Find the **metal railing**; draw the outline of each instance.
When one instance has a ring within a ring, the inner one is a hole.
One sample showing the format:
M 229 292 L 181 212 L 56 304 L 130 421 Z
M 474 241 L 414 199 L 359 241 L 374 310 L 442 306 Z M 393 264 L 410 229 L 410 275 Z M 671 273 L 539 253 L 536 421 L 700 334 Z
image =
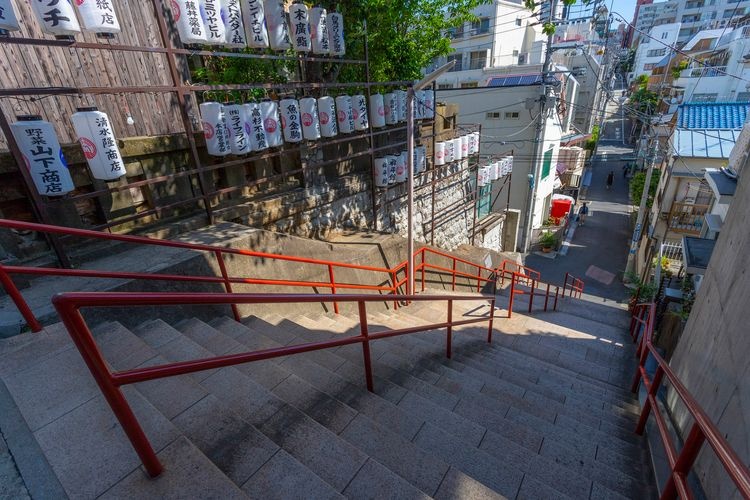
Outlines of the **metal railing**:
M 163 293 L 122 293 L 90 292 L 57 294 L 53 299 L 53 303 L 88 368 L 150 476 L 156 477 L 164 470 L 141 426 L 121 390 L 122 386 L 130 384 L 307 352 L 347 345 L 361 344 L 367 390 L 372 392 L 374 388 L 369 342 L 386 338 L 444 328 L 446 329 L 446 357 L 451 358 L 453 327 L 488 321 L 487 342 L 492 342 L 495 297 L 460 296 L 398 295 L 393 298 L 399 301 L 447 302 L 446 320 L 427 325 L 371 333 L 368 328 L 366 303 L 383 300 L 376 296 L 350 295 L 327 296 L 268 294 Z M 246 304 L 293 304 L 318 302 L 322 300 L 357 303 L 360 328 L 359 335 L 341 337 L 327 340 L 177 362 L 113 372 L 107 363 L 80 311 L 83 308 L 189 305 Z M 490 309 L 488 316 L 463 320 L 453 320 L 453 302 L 476 301 L 489 301 Z
M 679 202 L 673 202 L 667 221 L 668 226 L 671 231 L 695 235 L 700 235 L 704 222 L 704 217 L 710 208 L 710 205 Z
M 635 394 L 642 382 L 647 392 L 647 398 L 644 403 L 636 429 L 636 434 L 643 435 L 649 415 L 653 414 L 661 440 L 665 450 L 670 469 L 670 475 L 662 491 L 661 500 L 673 499 L 677 496 L 686 499 L 694 497 L 689 487 L 687 477 L 700 451 L 705 443 L 709 445 L 743 498 L 750 498 L 750 470 L 727 441 L 707 414 L 672 370 L 670 366 L 653 345 L 652 339 L 655 325 L 656 307 L 654 303 L 642 303 L 634 306 L 630 328 L 630 334 L 637 346 L 638 365 L 631 389 Z M 657 401 L 657 393 L 665 377 L 694 420 L 680 451 L 676 448 L 669 429 L 667 419 Z M 646 362 L 650 356 L 658 366 L 651 379 L 647 370 Z
M 563 297 L 568 290 L 570 297 L 580 298 L 583 292 L 584 286 L 584 282 L 580 279 L 575 277 L 569 273 L 566 272 L 565 279 L 563 287 Z

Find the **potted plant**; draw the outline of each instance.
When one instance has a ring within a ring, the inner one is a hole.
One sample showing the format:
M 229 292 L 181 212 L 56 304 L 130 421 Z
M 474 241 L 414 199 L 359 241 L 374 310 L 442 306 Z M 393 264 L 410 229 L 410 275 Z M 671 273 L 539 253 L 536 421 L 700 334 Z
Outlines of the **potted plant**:
M 548 253 L 557 246 L 558 242 L 557 236 L 553 233 L 549 231 L 546 231 L 541 234 L 539 241 L 543 252 Z

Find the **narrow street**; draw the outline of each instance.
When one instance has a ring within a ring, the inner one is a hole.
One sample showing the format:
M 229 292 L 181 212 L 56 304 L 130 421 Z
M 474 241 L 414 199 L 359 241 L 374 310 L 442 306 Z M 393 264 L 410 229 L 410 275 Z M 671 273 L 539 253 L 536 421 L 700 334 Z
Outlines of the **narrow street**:
M 622 285 L 622 276 L 626 265 L 628 246 L 630 240 L 628 182 L 624 177 L 622 168 L 625 162 L 622 158 L 632 158 L 633 152 L 632 147 L 623 145 L 623 135 L 629 128 L 624 125 L 619 103 L 610 101 L 607 107 L 604 126 L 598 150 L 588 174 L 584 174 L 584 182 L 590 179 L 588 191 L 576 207 L 576 212 L 582 201 L 589 201 L 589 214 L 584 226 L 573 227 L 567 254 L 551 259 L 532 253 L 526 256 L 526 265 L 541 272 L 543 277 L 553 283 L 563 283 L 566 271 L 585 281 L 585 293 L 591 300 L 615 301 L 622 302 L 628 297 L 628 290 Z M 606 177 L 611 170 L 615 173 L 612 189 L 606 190 Z M 619 97 L 620 91 L 615 91 L 615 95 Z

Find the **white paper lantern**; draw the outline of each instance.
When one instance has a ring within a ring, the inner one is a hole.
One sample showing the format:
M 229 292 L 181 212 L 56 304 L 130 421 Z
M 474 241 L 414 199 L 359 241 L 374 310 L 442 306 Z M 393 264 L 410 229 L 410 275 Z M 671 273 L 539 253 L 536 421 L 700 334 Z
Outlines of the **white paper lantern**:
M 304 140 L 318 140 L 321 136 L 320 124 L 316 99 L 312 97 L 303 97 L 300 101 L 301 120 Z
M 236 155 L 242 155 L 251 152 L 252 148 L 249 138 L 246 132 L 245 126 L 247 119 L 245 108 L 241 105 L 233 103 L 228 103 L 223 106 L 224 114 L 228 132 L 228 140 L 231 152 Z
M 475 134 L 472 133 L 468 134 L 468 155 L 471 155 L 475 154 L 474 145 L 474 135 Z
M 507 163 L 508 173 L 510 173 L 512 172 L 513 164 L 513 156 L 510 156 L 506 158 Z
M 12 0 L 0 0 L 0 29 L 8 31 L 16 31 L 20 30 L 20 26 L 18 22 L 18 17 L 14 10 Z
M 307 6 L 302 3 L 294 3 L 289 8 L 290 33 L 293 49 L 298 52 L 310 52 L 311 48 L 311 43 L 309 21 L 309 14 Z
M 424 98 L 424 90 L 419 90 L 415 92 L 414 103 L 414 107 L 415 119 L 418 120 L 424 119 L 425 115 Z
M 435 92 L 431 89 L 425 89 L 424 96 L 425 118 L 435 118 Z
M 461 144 L 461 138 L 459 137 L 453 139 L 454 146 L 453 147 L 454 161 L 463 159 L 462 149 Z
M 398 107 L 397 98 L 395 93 L 388 92 L 383 96 L 384 102 L 385 123 L 389 125 L 396 124 L 398 120 Z
M 375 186 L 379 187 L 386 187 L 388 184 L 388 158 L 384 156 L 375 158 L 374 163 Z
M 202 3 L 196 0 L 170 0 L 170 5 L 172 13 L 178 32 L 180 40 L 183 44 L 202 44 L 207 42 L 207 35 L 202 13 L 201 14 Z
M 480 153 L 481 151 L 481 137 L 479 133 L 480 132 L 475 132 L 475 136 L 476 148 L 477 153 Z
M 208 154 L 214 156 L 227 156 L 231 151 L 231 147 L 229 143 L 225 115 L 222 104 L 215 102 L 205 102 L 199 105 Z
M 385 126 L 385 110 L 383 96 L 377 93 L 370 96 L 369 109 L 369 117 L 373 128 L 380 128 Z
M 49 123 L 42 120 L 40 116 L 18 116 L 18 122 L 11 124 L 11 130 L 17 144 L 23 156 L 26 167 L 30 173 L 37 190 L 41 195 L 50 196 L 61 196 L 71 191 L 75 188 L 53 126 Z
M 287 20 L 283 0 L 264 0 L 264 7 L 266 23 L 268 34 L 270 47 L 274 50 L 286 50 L 291 48 L 291 43 L 289 35 Z
M 327 15 L 327 24 L 329 36 L 330 55 L 341 56 L 345 55 L 344 26 L 343 16 L 339 13 L 333 12 Z
M 284 141 L 292 143 L 300 142 L 303 138 L 299 102 L 294 97 L 288 96 L 280 100 L 279 104 L 281 116 L 282 126 L 284 137 Z
M 441 142 L 435 142 L 434 163 L 436 166 L 445 165 L 446 143 L 441 141 Z
M 353 133 L 355 124 L 354 121 L 351 96 L 346 95 L 337 96 L 335 101 L 337 110 L 337 118 L 339 131 L 342 133 Z
M 327 25 L 327 14 L 326 9 L 319 7 L 312 7 L 309 11 L 310 34 L 313 54 L 324 54 L 326 55 L 330 53 L 329 35 Z
M 467 134 L 462 136 L 461 137 L 461 152 L 462 158 L 468 158 L 469 154 L 469 135 Z
M 318 112 L 320 124 L 321 135 L 328 138 L 336 136 L 338 132 L 336 112 L 335 101 L 333 97 L 325 96 L 318 99 Z
M 76 4 L 81 18 L 83 27 L 89 31 L 97 33 L 108 33 L 113 34 L 121 31 L 112 0 L 103 1 L 99 0 L 76 0 Z
M 359 94 L 352 97 L 352 105 L 355 130 L 363 131 L 369 128 L 367 105 L 367 98 L 363 95 Z
M 255 102 L 250 102 L 243 105 L 245 124 L 245 131 L 250 140 L 252 151 L 263 151 L 269 147 L 269 143 L 264 124 L 262 105 Z
M 397 91 L 399 121 L 404 123 L 407 119 L 407 92 L 402 90 Z
M 280 119 L 278 107 L 278 103 L 269 99 L 264 99 L 260 104 L 261 111 L 264 129 L 269 147 L 277 147 L 282 145 L 283 143 Z
M 387 155 L 386 157 L 388 164 L 388 184 L 394 184 L 396 181 L 396 173 L 398 160 L 397 155 Z
M 500 162 L 495 161 L 490 164 L 490 180 L 495 181 L 493 180 L 498 180 L 501 176 L 501 166 Z
M 227 40 L 227 34 L 222 16 L 222 0 L 204 0 L 205 23 L 207 43 L 213 45 L 224 45 Z
M 239 48 L 243 48 L 247 46 L 247 37 L 244 25 L 243 14 L 241 8 L 241 0 L 221 0 L 222 6 L 222 18 L 226 27 L 226 45 L 230 47 Z
M 262 0 L 242 0 L 241 5 L 243 25 L 245 32 L 245 39 L 249 47 L 256 48 L 266 48 L 269 44 L 269 39 L 264 18 L 264 9 Z
M 452 139 L 448 139 L 450 140 L 445 141 L 445 162 L 450 163 L 456 160 L 456 154 L 455 141 Z
M 416 175 L 426 170 L 426 146 L 418 146 L 414 148 L 414 169 Z
M 43 1 L 39 0 L 35 0 L 30 2 L 43 32 L 49 34 L 59 36 L 71 36 L 81 31 L 74 9 L 68 0 L 58 0 L 54 1 L 50 0 Z
M 396 177 L 395 182 L 399 183 L 407 181 L 408 169 L 408 156 L 406 151 L 402 151 L 401 153 L 396 156 Z
M 111 123 L 105 113 L 99 111 L 95 108 L 78 108 L 78 112 L 72 115 L 71 119 L 78 139 L 89 167 L 94 178 L 107 181 L 117 179 L 126 174 L 126 170 L 120 153 Z

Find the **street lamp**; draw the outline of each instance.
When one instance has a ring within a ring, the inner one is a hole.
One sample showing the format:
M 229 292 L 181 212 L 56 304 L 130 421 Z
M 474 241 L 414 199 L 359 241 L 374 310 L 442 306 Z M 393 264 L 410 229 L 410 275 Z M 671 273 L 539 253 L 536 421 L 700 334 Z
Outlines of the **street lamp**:
M 421 80 L 408 86 L 407 91 L 407 185 L 408 196 L 407 201 L 408 206 L 407 263 L 407 294 L 414 294 L 414 191 L 414 133 L 415 122 L 414 109 L 415 91 L 421 90 L 427 87 L 431 84 L 440 76 L 451 69 L 455 64 L 455 60 L 447 63 L 426 76 Z M 433 99 L 433 116 L 435 115 L 436 99 Z

